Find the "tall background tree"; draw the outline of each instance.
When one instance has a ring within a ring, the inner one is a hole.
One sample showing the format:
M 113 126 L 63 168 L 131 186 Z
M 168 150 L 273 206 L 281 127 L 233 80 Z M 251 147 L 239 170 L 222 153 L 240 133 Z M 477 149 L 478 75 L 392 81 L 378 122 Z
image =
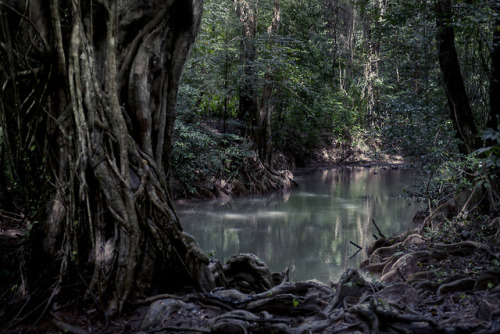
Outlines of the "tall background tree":
M 178 140 L 174 142 L 176 164 L 189 162 L 190 168 L 177 169 L 177 177 L 195 195 L 202 179 L 220 178 L 224 179 L 239 178 L 244 174 L 246 157 L 256 153 L 258 144 L 245 141 L 258 132 L 257 112 L 265 89 L 272 87 L 271 136 L 275 165 L 285 168 L 275 153 L 284 153 L 290 166 L 303 166 L 318 161 L 318 152 L 328 152 L 326 163 L 341 162 L 363 151 L 366 159 L 376 159 L 388 154 L 400 154 L 438 163 L 451 159 L 459 159 L 456 154 L 474 151 L 481 143 L 477 139 L 488 119 L 496 94 L 490 93 L 496 76 L 494 62 L 495 2 L 483 0 L 451 1 L 443 8 L 444 1 L 420 0 L 416 1 L 346 0 L 281 0 L 279 30 L 269 35 L 276 1 L 207 1 L 200 35 L 188 64 L 185 79 L 181 87 L 182 101 L 179 107 Z M 227 170 L 213 168 L 222 160 Z M 214 159 L 220 151 L 226 152 Z M 460 93 L 455 86 L 461 84 Z
M 207 267 L 208 259 L 191 237 L 183 232 L 174 211 L 168 189 L 169 167 L 178 90 L 184 66 L 198 30 L 202 13 L 202 0 L 146 1 L 36 1 L 13 0 L 0 2 L 1 35 L 0 40 L 0 58 L 2 153 L 8 156 L 8 168 L 24 197 L 16 204 L 27 211 L 33 227 L 30 233 L 30 251 L 25 264 L 25 278 L 18 294 L 29 298 L 24 310 L 37 309 L 65 295 L 58 292 L 74 289 L 78 300 L 95 298 L 96 304 L 110 315 L 121 313 L 126 301 L 148 291 L 155 285 L 173 289 L 186 283 L 206 291 L 215 285 Z M 50 298 L 37 299 L 44 291 L 50 291 Z
M 438 44 L 439 61 L 443 77 L 444 84 L 450 112 L 450 117 L 453 123 L 457 133 L 457 137 L 461 139 L 463 144 L 459 145 L 461 153 L 468 154 L 478 148 L 478 132 L 463 79 L 455 45 L 455 38 L 454 29 L 452 25 L 452 7 L 451 0 L 439 0 L 436 5 L 437 44 Z
M 495 17 L 493 27 L 493 37 L 491 49 L 491 56 L 492 68 L 491 72 L 489 93 L 490 95 L 490 111 L 486 125 L 489 128 L 497 131 L 500 120 L 500 1 L 491 1 L 491 8 Z

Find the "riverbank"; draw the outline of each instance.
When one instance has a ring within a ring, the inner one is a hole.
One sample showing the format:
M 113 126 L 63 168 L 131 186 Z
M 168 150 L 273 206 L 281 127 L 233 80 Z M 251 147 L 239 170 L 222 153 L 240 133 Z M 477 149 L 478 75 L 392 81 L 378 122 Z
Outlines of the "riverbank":
M 272 184 L 262 187 L 255 187 L 259 180 L 269 179 L 269 175 L 290 181 L 290 186 L 294 187 L 293 177 L 297 170 L 325 168 L 361 167 L 412 168 L 419 166 L 419 162 L 412 158 L 404 156 L 399 148 L 387 147 L 378 139 L 366 135 L 358 134 L 356 138 L 351 138 L 350 142 L 344 142 L 339 139 L 323 143 L 313 147 L 307 148 L 293 141 L 274 153 L 272 167 L 266 165 L 253 168 L 260 164 L 255 164 L 256 157 L 252 158 L 245 163 L 240 163 L 239 170 L 236 163 L 228 163 L 226 171 L 218 174 L 204 174 L 201 167 L 189 167 L 194 170 L 192 180 L 197 179 L 188 186 L 178 179 L 173 179 L 173 195 L 176 200 L 210 199 L 221 198 L 229 199 L 233 197 L 263 194 L 283 189 L 282 182 L 275 182 L 276 188 Z M 241 144 L 235 143 L 236 147 Z
M 371 222 L 373 218 L 386 235 L 393 235 L 407 229 L 413 212 L 424 209 L 424 204 L 405 196 L 404 188 L 415 184 L 415 169 L 392 168 L 385 165 L 371 168 L 349 166 L 334 168 L 327 167 L 298 169 L 294 176 L 299 186 L 291 191 L 241 197 L 230 199 L 217 199 L 176 202 L 176 211 L 184 230 L 196 238 L 202 250 L 224 263 L 235 253 L 244 252 L 253 253 L 263 260 L 271 271 L 282 271 L 286 266 L 290 268 L 291 281 L 314 279 L 324 282 L 337 281 L 345 268 L 358 266 L 362 259 L 360 254 L 353 256 L 357 248 L 351 245 L 350 240 L 366 248 L 373 239 L 372 234 L 376 231 Z
M 365 258 L 360 268 L 350 268 L 337 280 L 328 284 L 312 281 L 288 282 L 289 271 L 284 268 L 283 272 L 272 273 L 264 262 L 252 255 L 237 255 L 226 264 L 211 260 L 210 267 L 218 281 L 219 288 L 207 293 L 195 292 L 191 290 L 148 297 L 128 303 L 122 318 L 107 319 L 96 309 L 76 309 L 71 306 L 56 306 L 41 319 L 26 319 L 12 327 L 4 328 L 6 333 L 43 333 L 52 332 L 87 333 L 91 332 L 112 333 L 301 333 L 494 333 L 500 331 L 499 317 L 500 313 L 500 216 L 482 209 L 482 195 L 465 193 L 428 213 L 422 212 L 415 216 L 412 228 L 401 234 L 386 239 L 384 229 L 375 236 L 379 239 L 361 251 Z M 23 217 L 2 213 L 3 229 L 1 243 L 2 251 L 9 256 L 8 269 L 15 270 L 16 249 L 21 248 L 25 229 L 22 225 Z M 345 161 L 343 167 L 358 164 L 365 167 L 379 166 L 370 170 L 374 173 L 385 167 L 389 169 L 404 166 L 395 160 L 357 160 Z M 15 283 L 17 279 L 10 273 L 3 281 L 5 287 Z M 323 170 L 341 165 L 323 165 Z
M 210 267 L 218 280 L 220 287 L 208 293 L 192 292 L 152 296 L 128 305 L 125 315 L 106 324 L 97 313 L 86 313 L 57 310 L 35 328 L 17 327 L 10 333 L 21 333 L 28 329 L 35 333 L 63 331 L 73 333 L 101 332 L 106 333 L 151 333 L 156 332 L 173 333 L 389 333 L 497 333 L 500 329 L 500 271 L 499 254 L 500 217 L 496 214 L 488 215 L 478 210 L 462 211 L 474 200 L 471 194 L 463 194 L 430 214 L 421 217 L 413 229 L 391 238 L 381 237 L 365 250 L 368 257 L 361 267 L 367 274 L 356 268 L 347 269 L 338 281 L 328 285 L 315 281 L 287 282 L 288 272 L 271 273 L 263 262 L 253 255 L 237 255 L 223 265 L 213 260 Z
M 500 329 L 500 271 L 499 254 L 500 217 L 496 214 L 490 215 L 480 210 L 481 198 L 477 193 L 463 193 L 433 211 L 429 216 L 424 213 L 416 215 L 414 221 L 415 227 L 399 235 L 389 238 L 381 237 L 366 249 L 367 258 L 360 267 L 367 272 L 364 276 L 359 269 L 348 269 L 337 282 L 328 286 L 315 281 L 289 283 L 284 280 L 273 286 L 262 287 L 262 282 L 250 279 L 244 284 L 240 280 L 226 288 L 203 296 L 192 294 L 181 296 L 168 296 L 150 307 L 150 315 L 163 302 L 167 315 L 154 320 L 146 316 L 141 328 L 188 328 L 209 333 L 305 333 L 404 333 L 497 333 Z M 271 277 L 286 278 L 287 272 L 271 274 L 262 269 L 264 265 L 250 256 L 242 277 Z M 186 314 L 188 309 L 194 309 L 209 320 L 198 321 L 191 318 L 175 318 L 179 314 Z M 209 304 L 210 308 L 202 308 L 199 304 Z M 229 272 L 230 265 L 222 271 Z

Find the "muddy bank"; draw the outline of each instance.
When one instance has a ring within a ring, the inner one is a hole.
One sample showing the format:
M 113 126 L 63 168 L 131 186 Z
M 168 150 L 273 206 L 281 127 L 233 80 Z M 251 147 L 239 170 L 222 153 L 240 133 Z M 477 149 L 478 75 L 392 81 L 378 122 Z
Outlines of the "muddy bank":
M 367 145 L 368 141 L 352 145 L 331 143 L 306 150 L 300 146 L 289 148 L 289 151 L 284 151 L 275 152 L 273 159 L 273 167 L 263 165 L 255 160 L 247 166 L 239 173 L 237 177 L 221 175 L 193 184 L 190 193 L 186 192 L 180 183 L 174 180 L 173 188 L 174 198 L 178 200 L 205 199 L 224 198 L 229 199 L 233 197 L 263 194 L 293 188 L 298 185 L 294 182 L 294 177 L 305 170 L 323 168 L 361 167 L 400 168 L 413 168 L 419 164 L 413 159 L 404 157 L 393 150 L 383 150 L 373 140 Z

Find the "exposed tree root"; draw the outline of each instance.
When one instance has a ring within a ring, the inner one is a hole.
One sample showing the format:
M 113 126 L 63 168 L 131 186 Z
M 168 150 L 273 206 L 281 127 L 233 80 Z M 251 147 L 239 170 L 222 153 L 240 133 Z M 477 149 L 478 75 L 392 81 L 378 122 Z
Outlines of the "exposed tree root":
M 175 324 L 175 315 L 195 308 L 201 314 L 206 312 L 191 304 L 195 302 L 199 305 L 208 304 L 207 300 L 219 295 L 218 302 L 225 304 L 225 308 L 214 308 L 209 312 L 215 312 L 215 316 L 201 326 L 190 330 L 201 332 L 224 333 L 332 333 L 351 332 L 355 329 L 364 333 L 398 333 L 402 332 L 421 333 L 437 333 L 452 330 L 453 326 L 449 324 L 442 324 L 436 320 L 432 313 L 421 309 L 422 301 L 416 289 L 401 283 L 387 286 L 367 283 L 356 270 L 348 270 L 342 276 L 335 290 L 321 284 L 313 282 L 283 283 L 265 292 L 257 294 L 239 294 L 237 299 L 226 297 L 231 294 L 223 294 L 222 290 L 203 295 L 199 294 L 184 296 L 188 303 L 172 299 L 161 299 L 153 303 L 148 314 L 143 321 L 142 330 L 150 332 L 175 326 L 164 326 L 168 323 Z M 498 302 L 492 305 L 490 298 L 483 301 L 483 317 L 491 316 L 499 307 Z M 477 330 L 488 328 L 491 324 L 484 322 Z M 448 296 L 452 291 L 442 291 Z
M 289 170 L 279 171 L 271 167 L 260 159 L 256 155 L 246 160 L 244 170 L 240 171 L 240 175 L 232 180 L 216 179 L 211 180 L 210 184 L 198 187 L 193 197 L 208 198 L 212 197 L 223 198 L 230 198 L 234 196 L 257 194 L 264 194 L 275 191 L 289 190 L 297 185 L 293 179 L 293 175 Z
M 296 185 L 293 180 L 293 176 L 289 171 L 279 172 L 255 156 L 245 168 L 245 174 L 249 183 L 248 190 L 250 194 L 266 193 L 272 190 L 286 190 L 290 189 Z
M 202 296 L 187 298 L 192 302 L 212 305 L 217 315 L 200 328 L 216 333 L 348 333 L 356 331 L 363 333 L 443 333 L 466 332 L 493 333 L 499 329 L 497 318 L 500 313 L 500 276 L 498 269 L 486 270 L 479 274 L 470 270 L 472 263 L 487 263 L 491 260 L 497 260 L 498 243 L 475 240 L 465 240 L 453 242 L 436 242 L 435 237 L 423 237 L 414 231 L 386 240 L 379 239 L 368 250 L 369 259 L 365 261 L 364 268 L 375 271 L 382 275 L 381 280 L 386 283 L 368 283 L 357 270 L 349 269 L 341 277 L 338 283 L 331 287 L 315 282 L 302 282 L 292 283 L 280 281 L 268 289 L 263 289 L 263 284 L 253 277 L 262 274 L 268 288 L 271 276 L 255 256 L 240 254 L 234 264 L 219 267 L 224 275 L 235 263 L 247 263 L 237 268 L 240 272 L 238 284 L 230 283 L 231 289 L 221 289 Z M 496 222 L 491 224 L 487 220 L 486 225 L 492 225 L 490 238 L 494 238 Z M 444 265 L 452 266 L 445 271 L 439 269 Z M 461 272 L 450 274 L 451 268 L 455 268 Z
M 303 282 L 291 283 L 279 280 L 272 287 L 268 288 L 272 276 L 254 256 L 241 254 L 234 263 L 218 267 L 222 278 L 235 263 L 247 263 L 238 267 L 239 279 L 237 285 L 232 278 L 228 280 L 230 289 L 220 289 L 200 297 L 204 304 L 215 306 L 217 315 L 204 326 L 214 333 L 350 333 L 420 333 L 467 332 L 492 333 L 499 329 L 497 318 L 500 313 L 500 268 L 485 270 L 479 274 L 474 273 L 473 263 L 484 263 L 491 266 L 493 260 L 498 261 L 498 243 L 487 242 L 494 239 L 499 219 L 485 220 L 484 225 L 490 228 L 490 239 L 476 240 L 457 240 L 446 242 L 431 235 L 421 236 L 419 228 L 388 239 L 380 238 L 366 250 L 369 258 L 362 263 L 363 268 L 379 274 L 383 283 L 368 283 L 357 270 L 349 269 L 341 277 L 339 281 L 331 287 L 315 282 Z M 432 227 L 443 224 L 433 215 Z M 463 229 L 465 225 L 447 223 L 454 228 Z M 266 287 L 253 277 L 261 275 Z M 462 211 L 455 207 L 455 214 Z M 459 272 L 450 275 L 455 269 Z M 446 265 L 448 269 L 439 269 Z M 198 299 L 192 296 L 191 301 Z

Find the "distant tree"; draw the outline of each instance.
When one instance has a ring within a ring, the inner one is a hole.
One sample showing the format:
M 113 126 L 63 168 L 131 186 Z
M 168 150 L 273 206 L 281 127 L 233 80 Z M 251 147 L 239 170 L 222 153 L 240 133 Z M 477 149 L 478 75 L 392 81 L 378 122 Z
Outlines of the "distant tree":
M 256 63 L 257 57 L 257 49 L 255 44 L 255 40 L 257 35 L 257 23 L 258 1 L 235 0 L 235 10 L 241 22 L 242 28 L 241 49 L 240 62 L 242 69 L 242 78 L 240 82 L 239 103 L 239 111 L 238 115 L 241 120 L 246 120 L 245 134 L 252 138 L 256 137 L 258 117 L 258 95 Z
M 437 40 L 440 66 L 444 85 L 447 97 L 450 116 L 457 134 L 457 137 L 461 139 L 463 144 L 459 146 L 460 152 L 465 154 L 470 153 L 478 148 L 478 132 L 466 90 L 459 63 L 455 45 L 455 38 L 454 29 L 452 23 L 452 11 L 451 0 L 438 0 L 436 3 L 436 16 Z
M 258 117 L 256 139 L 260 157 L 270 166 L 272 166 L 272 159 L 273 155 L 271 125 L 271 116 L 275 106 L 276 89 L 274 85 L 276 68 L 271 62 L 266 69 L 264 77 L 264 83 L 260 97 Z M 269 41 L 272 55 L 274 54 L 273 50 L 275 46 L 273 39 L 278 37 L 281 14 L 280 0 L 274 0 L 273 9 L 272 22 L 268 29 Z
M 243 34 L 241 44 L 242 50 L 240 59 L 244 75 L 240 88 L 240 95 L 239 118 L 247 120 L 247 131 L 250 132 L 252 140 L 256 145 L 260 159 L 268 165 L 272 167 L 272 158 L 271 115 L 275 104 L 272 98 L 275 96 L 274 77 L 274 73 L 275 69 L 273 63 L 269 62 L 265 68 L 264 81 L 260 84 L 257 62 L 258 58 L 258 51 L 256 45 L 256 41 L 258 24 L 258 1 L 235 0 L 235 8 L 238 16 L 241 22 Z M 270 26 L 267 30 L 268 38 L 272 54 L 274 41 L 278 34 L 281 15 L 280 0 L 274 0 L 273 5 L 273 12 Z
M 264 84 L 260 79 L 258 63 L 258 49 L 256 45 L 256 40 L 258 29 L 258 1 L 235 0 L 235 10 L 241 22 L 242 31 L 240 63 L 242 70 L 242 76 L 239 89 L 239 119 L 246 124 L 244 136 L 248 138 L 254 143 L 257 153 L 254 165 L 246 170 L 253 170 L 247 173 L 253 186 L 265 192 L 271 189 L 288 189 L 293 185 L 287 173 L 281 173 L 275 170 L 272 165 L 272 157 L 271 116 L 275 105 L 273 99 L 275 95 L 274 88 L 274 75 L 275 67 L 271 62 L 264 70 Z M 273 0 L 273 8 L 271 20 L 271 24 L 267 30 L 268 43 L 273 44 L 273 39 L 278 33 L 281 16 L 280 0 Z
M 492 66 L 490 82 L 490 110 L 486 126 L 487 127 L 497 131 L 500 120 L 500 48 L 500 1 L 491 1 L 491 7 L 495 17 L 493 28 L 493 41 L 491 49 L 491 56 Z

